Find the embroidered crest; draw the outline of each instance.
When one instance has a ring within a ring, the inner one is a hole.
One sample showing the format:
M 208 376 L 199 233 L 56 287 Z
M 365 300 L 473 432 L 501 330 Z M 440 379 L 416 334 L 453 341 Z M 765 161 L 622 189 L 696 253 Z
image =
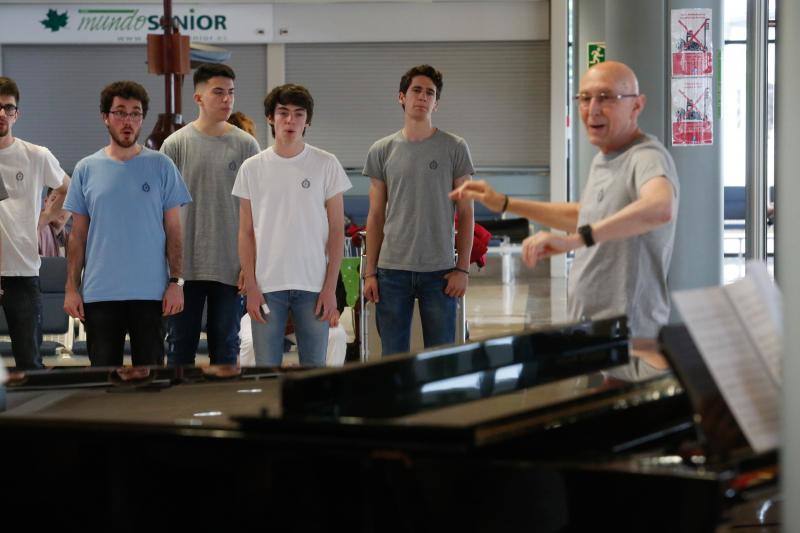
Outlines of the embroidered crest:
M 23 181 L 24 177 L 24 175 L 22 171 L 18 171 L 18 172 L 16 175 L 16 180 L 19 181 Z
M 604 190 L 602 189 L 598 191 L 597 200 L 599 202 L 602 202 L 604 197 Z
M 432 170 L 434 170 L 438 168 L 438 164 L 436 160 L 432 160 L 429 164 L 429 168 Z
M 142 187 L 142 190 L 145 192 L 149 192 L 150 190 L 150 185 L 146 182 L 145 182 Z
M 237 166 L 235 161 L 231 161 L 228 166 L 229 170 L 233 171 L 234 169 L 235 171 Z
M 304 179 L 301 184 L 302 188 L 307 189 L 309 188 L 311 184 L 309 179 Z

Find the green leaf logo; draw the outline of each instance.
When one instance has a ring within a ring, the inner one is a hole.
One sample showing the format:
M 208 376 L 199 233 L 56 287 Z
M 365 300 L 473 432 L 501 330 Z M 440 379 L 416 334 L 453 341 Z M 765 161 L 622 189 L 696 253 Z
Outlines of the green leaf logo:
M 55 32 L 62 28 L 66 27 L 68 20 L 68 12 L 59 13 L 53 9 L 48 9 L 47 18 L 39 22 L 44 26 L 52 31 L 50 32 Z

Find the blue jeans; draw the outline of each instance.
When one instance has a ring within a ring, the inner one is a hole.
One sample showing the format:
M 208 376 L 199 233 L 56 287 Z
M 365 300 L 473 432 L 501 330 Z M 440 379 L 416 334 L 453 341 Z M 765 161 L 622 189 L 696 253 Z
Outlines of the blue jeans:
M 377 273 L 378 288 L 380 301 L 376 306 L 376 324 L 381 340 L 383 355 L 407 352 L 410 348 L 410 336 L 414 305 L 414 299 L 418 299 L 424 347 L 455 343 L 457 299 L 443 293 L 448 283 L 444 277 L 452 269 L 430 272 L 418 272 L 378 268 Z
M 40 347 L 42 340 L 41 324 L 42 320 L 42 300 L 38 276 L 10 276 L 1 278 L 0 283 L 4 292 L 1 301 L 8 326 L 16 368 L 24 370 L 43 368 Z
M 314 313 L 319 293 L 299 290 L 287 290 L 266 293 L 262 294 L 270 311 L 266 325 L 252 320 L 253 344 L 257 366 L 280 366 L 283 358 L 285 331 L 289 312 L 291 311 L 297 341 L 300 363 L 304 366 L 325 366 L 328 340 L 329 322 L 318 320 Z
M 242 299 L 236 286 L 212 281 L 186 281 L 183 289 L 184 295 L 184 309 L 181 313 L 168 317 L 168 347 L 167 360 L 169 365 L 194 365 L 196 353 L 201 332 L 204 306 L 207 300 L 207 333 L 209 357 L 212 364 L 237 364 L 240 346 L 239 334 L 240 322 L 243 312 Z

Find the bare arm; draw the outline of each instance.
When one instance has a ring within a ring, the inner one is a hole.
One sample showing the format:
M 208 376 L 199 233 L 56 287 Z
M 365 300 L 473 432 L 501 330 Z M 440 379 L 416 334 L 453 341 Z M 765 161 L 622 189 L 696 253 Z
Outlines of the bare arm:
M 53 201 L 45 209 L 40 216 L 40 225 L 45 225 L 57 218 L 62 209 L 67 193 L 70 181 L 71 181 L 69 176 L 65 174 L 61 186 L 53 190 Z
M 370 204 L 366 227 L 367 247 L 366 251 L 367 259 L 367 271 L 362 273 L 362 276 L 374 274 L 377 269 L 377 264 L 380 250 L 384 236 L 383 229 L 384 229 L 387 199 L 387 188 L 385 182 L 375 178 L 371 178 L 371 183 L 369 191 L 369 198 Z
M 164 226 L 166 237 L 166 251 L 170 274 L 170 277 L 182 277 L 182 227 L 180 219 L 180 207 L 174 207 L 164 212 Z
M 360 273 L 364 280 L 364 289 L 363 293 L 366 300 L 377 303 L 380 299 L 377 278 L 377 266 L 380 250 L 384 236 L 384 229 L 387 198 L 387 188 L 385 182 L 376 178 L 372 178 L 369 192 L 370 204 L 367 222 L 366 247 L 366 268 Z
M 474 208 L 471 200 L 464 198 L 456 200 L 456 211 L 458 216 L 456 242 L 456 248 L 458 255 L 457 268 L 468 271 L 474 235 Z M 471 180 L 471 176 L 467 175 L 454 180 L 454 187 L 457 188 Z
M 577 230 L 578 215 L 580 208 L 580 204 L 576 202 L 567 202 L 555 203 L 509 198 L 509 205 L 507 210 L 547 227 L 573 233 Z
M 556 203 L 517 199 L 509 197 L 506 210 L 548 227 L 569 232 L 576 232 L 580 203 Z M 465 182 L 451 193 L 451 199 L 458 200 L 462 198 L 478 200 L 491 210 L 501 212 L 507 196 L 496 191 L 485 180 L 474 180 Z
M 327 245 L 326 250 L 328 261 L 325 279 L 323 287 L 323 291 L 329 290 L 335 293 L 337 283 L 344 251 L 344 227 L 343 194 L 339 193 L 326 201 L 326 208 L 329 227 Z
M 324 284 L 316 305 L 315 313 L 322 320 L 328 321 L 333 328 L 337 325 L 339 316 L 336 301 L 336 288 L 343 255 L 344 237 L 343 193 L 339 193 L 328 199 L 325 204 L 326 208 L 329 228 L 326 252 L 328 259 Z
M 255 272 L 256 258 L 256 246 L 251 203 L 248 199 L 240 198 L 240 215 L 238 239 L 238 249 L 242 274 L 244 281 L 244 292 L 247 297 L 246 302 L 246 309 L 252 320 L 265 324 L 265 319 L 262 315 L 260 307 L 265 301 L 258 285 Z
M 250 200 L 244 199 L 240 199 L 240 217 L 238 237 L 238 249 L 242 271 L 244 278 L 245 286 L 249 288 L 256 285 L 255 268 L 256 246 L 252 217 L 251 204 Z
M 443 277 L 448 281 L 443 293 L 451 297 L 460 298 L 465 294 L 468 283 L 468 275 L 474 232 L 474 210 L 472 200 L 463 196 L 456 200 L 456 209 L 458 216 L 456 242 L 456 248 L 458 255 L 456 269 L 448 273 Z M 454 180 L 454 190 L 471 180 L 471 175 L 466 175 Z
M 64 310 L 72 317 L 84 320 L 83 302 L 78 289 L 81 284 L 81 277 L 84 266 L 86 245 L 90 220 L 89 216 L 73 213 L 73 220 L 71 233 L 68 241 L 67 264 L 67 277 L 65 289 L 65 297 Z
M 166 237 L 166 254 L 170 273 L 170 277 L 182 277 L 182 227 L 180 217 L 180 207 L 174 207 L 164 212 L 164 226 Z M 183 288 L 174 283 L 169 283 L 165 291 L 162 303 L 162 311 L 164 316 L 168 316 L 179 313 L 183 310 L 184 303 Z
M 596 243 L 624 239 L 647 233 L 672 220 L 674 189 L 667 178 L 660 176 L 650 180 L 642 186 L 639 192 L 639 198 L 616 213 L 591 225 L 593 238 Z M 572 250 L 583 246 L 582 238 L 577 234 L 566 236 L 555 235 L 547 232 L 540 232 L 523 242 L 523 259 L 528 266 L 535 266 L 536 262 L 547 257 Z

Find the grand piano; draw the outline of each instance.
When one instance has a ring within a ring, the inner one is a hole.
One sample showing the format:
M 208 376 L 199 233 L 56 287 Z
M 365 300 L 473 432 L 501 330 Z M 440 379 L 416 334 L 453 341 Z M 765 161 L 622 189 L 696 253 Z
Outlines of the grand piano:
M 1 401 L 0 438 L 4 450 L 2 507 L 36 528 L 50 526 L 125 531 L 174 528 L 242 530 L 390 532 L 443 531 L 669 531 L 777 531 L 777 459 L 775 453 L 755 454 L 749 447 L 684 328 L 675 325 L 662 330 L 661 350 L 674 370 L 643 381 L 625 382 L 609 376 L 632 359 L 625 317 L 529 330 L 519 334 L 391 357 L 337 369 L 147 368 L 56 370 L 12 374 Z

